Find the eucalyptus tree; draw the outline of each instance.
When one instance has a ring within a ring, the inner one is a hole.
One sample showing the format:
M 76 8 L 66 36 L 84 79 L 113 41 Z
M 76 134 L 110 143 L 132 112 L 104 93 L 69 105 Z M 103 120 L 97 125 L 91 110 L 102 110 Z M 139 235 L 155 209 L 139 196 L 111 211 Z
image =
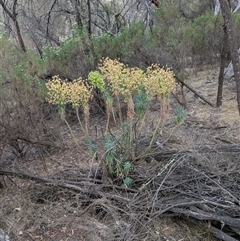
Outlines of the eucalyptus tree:
M 238 44 L 234 30 L 234 26 L 231 14 L 231 8 L 230 1 L 228 0 L 219 0 L 222 13 L 226 30 L 227 35 L 228 39 L 228 43 L 230 51 L 233 67 L 234 75 L 236 84 L 237 98 L 238 107 L 239 113 L 240 115 L 240 64 L 238 50 L 239 47 Z

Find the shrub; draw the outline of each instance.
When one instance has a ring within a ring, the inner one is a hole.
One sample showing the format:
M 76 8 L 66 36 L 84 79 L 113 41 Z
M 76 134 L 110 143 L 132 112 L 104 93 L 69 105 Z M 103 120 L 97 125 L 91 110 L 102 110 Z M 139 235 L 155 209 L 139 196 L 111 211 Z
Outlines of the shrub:
M 131 68 L 116 60 L 106 58 L 98 65 L 99 71 L 91 71 L 88 76 L 88 81 L 94 88 L 98 88 L 103 94 L 105 102 L 107 117 L 105 131 L 102 140 L 97 140 L 91 137 L 88 130 L 89 114 L 88 107 L 91 96 L 92 88 L 85 84 L 87 82 L 80 79 L 70 83 L 55 77 L 46 84 L 48 91 L 48 96 L 47 100 L 51 103 L 62 106 L 69 103 L 77 108 L 76 112 L 82 131 L 85 136 L 85 142 L 90 152 L 94 156 L 100 156 L 96 153 L 102 150 L 102 161 L 103 167 L 107 169 L 108 175 L 117 181 L 125 185 L 130 185 L 132 180 L 128 175 L 136 160 L 147 155 L 147 151 L 151 148 L 155 140 L 161 124 L 163 123 L 165 116 L 167 101 L 169 93 L 174 90 L 175 86 L 174 73 L 168 69 L 164 70 L 157 65 L 150 65 L 145 72 L 138 68 Z M 160 99 L 162 108 L 158 113 L 150 141 L 148 146 L 142 153 L 136 153 L 136 146 L 138 138 L 144 133 L 144 127 L 147 123 L 146 116 L 149 105 L 152 99 L 157 96 Z M 80 106 L 84 109 L 85 123 L 85 128 L 77 113 Z M 81 151 L 84 151 L 73 133 L 70 126 L 62 114 L 62 116 Z M 110 118 L 112 117 L 116 126 L 114 131 L 110 126 Z M 124 114 L 122 111 L 122 105 L 125 103 L 127 108 Z
M 48 74 L 52 76 L 56 75 L 63 76 L 66 78 L 71 79 L 77 78 L 79 76 L 87 76 L 87 74 L 94 66 L 94 60 L 92 56 L 91 48 L 91 44 L 88 40 L 87 33 L 83 31 L 81 31 L 75 26 L 72 31 L 71 35 L 61 42 L 60 46 L 56 47 L 46 46 L 43 49 L 43 59 L 47 62 L 48 66 Z
M 45 88 L 38 76 L 44 75 L 46 67 L 44 62 L 32 51 L 28 51 L 25 53 L 20 52 L 8 38 L 4 34 L 0 38 L 0 55 L 1 59 L 0 74 L 0 127 L 0 140 L 6 148 L 10 146 L 11 150 L 19 157 L 24 155 L 29 151 L 33 151 L 42 156 L 43 152 L 49 147 L 54 146 L 53 140 L 56 140 L 57 131 L 46 120 L 44 111 L 45 105 L 44 94 Z
M 173 68 L 176 72 L 180 72 L 190 65 L 192 67 L 196 67 L 200 64 L 205 63 L 213 63 L 219 55 L 221 48 L 223 33 L 222 26 L 223 22 L 221 16 L 216 16 L 211 12 L 206 12 L 200 16 L 191 21 L 187 21 L 185 18 L 181 17 L 177 11 L 176 6 L 171 9 L 167 6 L 163 5 L 154 15 L 155 25 L 153 26 L 152 35 L 153 41 L 157 44 L 156 49 L 162 49 L 162 51 L 166 57 L 162 59 L 161 63 L 165 63 Z
M 101 58 L 108 57 L 114 59 L 121 59 L 122 62 L 127 63 L 131 65 L 135 65 L 136 61 L 140 59 L 139 64 L 140 65 L 142 61 L 141 56 L 141 49 L 143 45 L 144 41 L 144 32 L 146 27 L 141 23 L 132 23 L 129 27 L 125 27 L 122 32 L 115 36 L 112 36 L 108 34 L 104 34 L 97 37 L 93 37 L 92 42 L 92 46 L 94 46 L 94 55 L 99 62 Z
M 221 16 L 214 16 L 212 12 L 206 12 L 206 13 L 198 17 L 188 24 L 184 30 L 183 44 L 184 48 L 188 47 L 191 51 L 191 55 L 195 58 L 199 58 L 201 62 L 200 62 L 201 65 L 204 61 L 205 64 L 209 63 L 213 63 L 213 61 L 216 57 L 221 51 L 221 49 L 223 38 L 223 28 L 222 30 L 223 21 Z

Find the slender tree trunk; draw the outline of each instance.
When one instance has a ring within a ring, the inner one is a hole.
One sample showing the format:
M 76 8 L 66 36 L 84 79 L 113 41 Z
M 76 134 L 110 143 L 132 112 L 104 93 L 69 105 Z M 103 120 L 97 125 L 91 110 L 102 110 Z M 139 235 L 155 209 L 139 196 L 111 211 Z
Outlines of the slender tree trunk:
M 26 48 L 22 37 L 21 32 L 18 21 L 17 20 L 17 11 L 16 13 L 17 0 L 14 0 L 12 12 L 10 12 L 10 11 L 7 7 L 5 3 L 1 0 L 0 1 L 0 5 L 1 5 L 3 9 L 8 15 L 12 20 L 14 23 L 16 29 L 18 41 L 21 48 L 23 52 L 26 52 Z
M 227 0 L 219 0 L 221 5 L 221 8 L 225 26 L 227 31 L 229 48 L 230 48 L 230 52 L 233 65 L 234 74 L 236 83 L 237 97 L 238 109 L 240 115 L 240 64 L 238 50 L 238 45 L 236 39 L 235 34 L 233 30 L 233 23 L 231 13 L 230 2 Z
M 72 0 L 72 2 L 74 6 L 75 12 L 75 16 L 76 22 L 78 26 L 79 29 L 83 29 L 83 25 L 80 12 L 80 6 L 79 6 L 80 4 L 78 0 Z
M 90 40 L 92 32 L 91 29 L 91 21 L 92 23 L 91 16 L 91 7 L 90 0 L 87 0 L 88 12 L 88 36 Z
M 219 107 L 222 105 L 222 95 L 223 91 L 224 73 L 225 65 L 226 61 L 226 57 L 228 44 L 228 37 L 226 28 L 224 25 L 223 29 L 224 31 L 223 46 L 222 44 L 221 55 L 221 61 L 219 74 L 218 83 L 217 101 L 216 106 Z
M 26 52 L 26 48 L 22 37 L 19 25 L 17 20 L 16 19 L 15 24 L 16 30 L 18 38 L 19 44 L 23 52 Z

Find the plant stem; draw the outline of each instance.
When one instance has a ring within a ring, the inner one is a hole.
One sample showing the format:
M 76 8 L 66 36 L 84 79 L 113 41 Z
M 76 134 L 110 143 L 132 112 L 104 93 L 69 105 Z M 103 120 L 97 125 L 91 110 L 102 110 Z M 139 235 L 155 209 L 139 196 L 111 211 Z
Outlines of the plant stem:
M 78 148 L 85 154 L 89 156 L 91 155 L 83 149 L 79 144 L 77 139 L 73 132 L 71 127 L 65 118 L 64 117 L 64 121 L 67 126 L 74 141 Z
M 122 121 L 122 116 L 121 105 L 118 93 L 116 96 L 117 100 L 118 108 L 119 114 L 120 124 Z
M 157 132 L 159 129 L 159 127 L 161 123 L 162 119 L 160 117 L 157 124 L 157 126 L 156 126 L 154 131 L 150 142 L 148 146 L 144 151 L 145 152 L 141 153 L 138 157 L 135 158 L 138 159 L 139 159 L 143 157 L 151 148 L 153 144 L 153 142 L 155 139 Z
M 79 114 L 79 110 L 80 109 L 76 108 L 76 113 L 79 124 L 85 136 L 88 136 L 84 127 L 80 118 Z
M 145 121 L 146 114 L 149 108 L 149 105 L 146 110 L 145 111 L 145 112 L 142 117 L 139 118 L 140 123 L 140 127 L 138 129 L 138 133 L 140 134 L 143 128 Z
M 129 125 L 129 157 L 130 155 L 133 162 L 135 159 L 135 155 L 133 145 L 134 134 L 133 127 L 133 122 L 132 120 L 128 121 L 130 122 Z

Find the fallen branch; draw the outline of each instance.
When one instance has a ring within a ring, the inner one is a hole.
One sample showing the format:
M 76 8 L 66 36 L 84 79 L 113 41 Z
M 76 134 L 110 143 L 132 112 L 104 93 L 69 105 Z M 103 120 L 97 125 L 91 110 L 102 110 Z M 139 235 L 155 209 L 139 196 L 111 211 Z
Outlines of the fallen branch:
M 208 101 L 208 100 L 198 93 L 191 87 L 179 78 L 177 77 L 176 76 L 176 80 L 180 83 L 186 87 L 192 92 L 206 103 L 211 106 L 214 107 L 215 107 L 215 105 Z
M 218 229 L 214 227 L 210 224 L 209 229 L 210 232 L 216 237 L 224 241 L 238 241 L 238 240 L 230 236 L 221 230 Z M 197 219 L 187 216 L 182 215 L 181 217 L 187 221 L 192 223 L 200 227 L 205 228 L 206 226 L 206 224 L 201 221 L 200 221 Z
M 228 216 L 224 216 L 216 215 L 212 213 L 208 213 L 202 210 L 194 208 L 194 210 L 190 210 L 185 208 L 172 208 L 169 210 L 173 212 L 177 215 L 179 215 L 183 214 L 187 216 L 195 218 L 199 220 L 208 220 L 212 221 L 214 220 L 226 225 L 232 226 L 238 228 L 240 227 L 240 219 L 234 218 L 232 218 Z

